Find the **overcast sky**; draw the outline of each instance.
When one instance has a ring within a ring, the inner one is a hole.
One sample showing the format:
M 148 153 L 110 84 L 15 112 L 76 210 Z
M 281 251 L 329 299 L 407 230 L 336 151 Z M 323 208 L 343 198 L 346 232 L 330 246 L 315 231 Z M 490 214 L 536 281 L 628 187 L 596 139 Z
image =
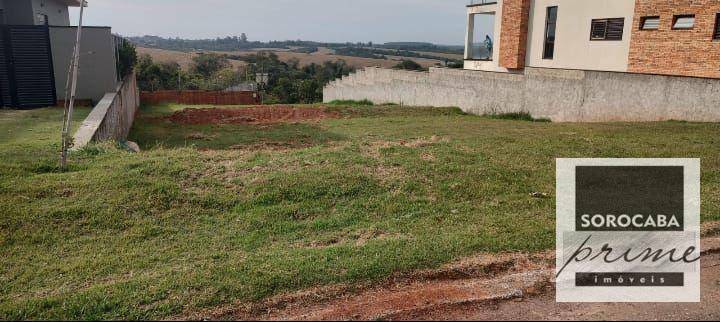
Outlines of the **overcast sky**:
M 235 35 L 245 32 L 251 40 L 292 40 L 299 39 L 331 42 L 360 41 L 372 41 L 378 43 L 394 41 L 418 41 L 457 45 L 463 44 L 466 24 L 465 16 L 467 0 L 88 0 L 89 6 L 86 10 L 86 25 L 112 26 L 114 32 L 127 36 L 152 35 L 167 37 L 200 38 L 211 38 Z M 77 24 L 78 9 L 74 9 L 71 16 L 72 24 Z

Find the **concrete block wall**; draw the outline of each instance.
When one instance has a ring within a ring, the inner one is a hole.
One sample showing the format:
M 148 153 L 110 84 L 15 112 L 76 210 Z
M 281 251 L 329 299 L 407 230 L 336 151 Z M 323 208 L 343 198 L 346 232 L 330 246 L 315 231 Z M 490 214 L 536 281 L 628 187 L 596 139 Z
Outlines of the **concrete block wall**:
M 91 142 L 99 142 L 113 140 L 122 140 L 126 139 L 134 122 L 135 116 L 140 104 L 139 90 L 137 85 L 136 76 L 134 73 L 127 77 L 118 87 L 116 91 L 107 93 L 93 109 L 86 119 L 82 123 L 80 127 L 74 135 L 74 143 L 73 150 L 78 150 L 83 148 Z
M 527 112 L 538 118 L 548 118 L 556 122 L 656 121 L 675 120 L 720 122 L 720 80 L 698 78 L 587 71 L 527 68 L 521 73 L 502 73 L 436 68 L 431 68 L 430 72 L 416 72 L 375 68 L 367 68 L 328 84 L 324 89 L 324 101 L 367 99 L 376 103 L 394 103 L 419 106 L 457 106 L 466 112 L 480 115 L 519 112 Z

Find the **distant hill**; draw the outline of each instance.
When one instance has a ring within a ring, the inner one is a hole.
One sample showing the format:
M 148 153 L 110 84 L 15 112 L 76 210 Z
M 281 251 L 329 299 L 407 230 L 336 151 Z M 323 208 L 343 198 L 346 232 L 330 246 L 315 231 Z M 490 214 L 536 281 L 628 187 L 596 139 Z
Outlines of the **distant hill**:
M 126 37 L 132 42 L 141 47 L 181 51 L 196 51 L 200 50 L 213 51 L 230 51 L 247 50 L 259 48 L 280 49 L 288 49 L 292 47 L 320 47 L 322 44 L 315 42 L 297 40 L 295 41 L 272 41 L 268 42 L 250 41 L 241 37 L 236 36 L 212 39 L 196 39 L 166 38 L 146 35 L 139 37 Z
M 258 49 L 273 49 L 296 50 L 299 48 L 316 48 L 320 47 L 333 48 L 359 48 L 366 47 L 399 50 L 429 52 L 453 54 L 462 54 L 465 49 L 461 46 L 438 45 L 430 43 L 418 42 L 392 42 L 383 44 L 363 43 L 353 43 L 349 42 L 343 43 L 326 43 L 311 41 L 296 40 L 274 41 L 265 42 L 255 41 L 249 41 L 247 37 L 239 36 L 230 36 L 222 38 L 208 39 L 196 39 L 166 38 L 149 35 L 137 37 L 127 37 L 130 41 L 141 47 L 162 49 L 187 52 L 196 51 L 240 51 Z

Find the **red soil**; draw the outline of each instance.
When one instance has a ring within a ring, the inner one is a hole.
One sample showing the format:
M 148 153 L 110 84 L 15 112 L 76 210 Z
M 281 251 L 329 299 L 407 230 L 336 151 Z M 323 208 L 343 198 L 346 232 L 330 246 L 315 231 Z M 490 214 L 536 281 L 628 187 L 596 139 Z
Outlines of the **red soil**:
M 199 108 L 201 109 L 189 108 L 177 112 L 166 118 L 174 123 L 188 125 L 213 124 L 261 124 L 305 121 L 339 117 L 337 113 L 329 112 L 324 108 L 301 108 L 285 106 L 261 107 L 257 107 L 224 109 L 220 108 Z

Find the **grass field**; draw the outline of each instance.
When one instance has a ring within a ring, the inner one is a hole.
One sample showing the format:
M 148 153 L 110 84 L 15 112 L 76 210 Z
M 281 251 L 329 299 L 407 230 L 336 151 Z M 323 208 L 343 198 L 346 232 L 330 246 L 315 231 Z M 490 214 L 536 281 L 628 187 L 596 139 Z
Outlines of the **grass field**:
M 278 293 L 319 285 L 380 280 L 396 273 L 435 266 L 479 252 L 536 251 L 554 248 L 554 159 L 560 157 L 700 157 L 703 161 L 703 220 L 720 220 L 720 125 L 673 122 L 633 124 L 561 124 L 494 119 L 466 115 L 452 108 L 413 108 L 393 106 L 328 106 L 342 117 L 318 122 L 269 125 L 176 125 L 161 118 L 183 107 L 172 105 L 144 108 L 130 137 L 145 150 L 134 155 L 107 143 L 73 154 L 70 172 L 61 173 L 56 169 L 61 110 L 0 111 L 0 254 L 0 319 L 118 319 L 161 318 L 229 303 L 256 301 Z M 533 192 L 548 193 L 548 198 L 531 198 Z M 78 110 L 77 120 L 89 111 Z

